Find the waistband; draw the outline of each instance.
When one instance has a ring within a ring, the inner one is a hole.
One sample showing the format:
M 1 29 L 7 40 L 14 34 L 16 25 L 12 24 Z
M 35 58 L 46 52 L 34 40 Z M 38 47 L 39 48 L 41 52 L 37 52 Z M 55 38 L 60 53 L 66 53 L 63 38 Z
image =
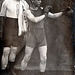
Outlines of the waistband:
M 18 20 L 18 18 L 14 18 L 6 17 L 6 19 L 13 19 Z

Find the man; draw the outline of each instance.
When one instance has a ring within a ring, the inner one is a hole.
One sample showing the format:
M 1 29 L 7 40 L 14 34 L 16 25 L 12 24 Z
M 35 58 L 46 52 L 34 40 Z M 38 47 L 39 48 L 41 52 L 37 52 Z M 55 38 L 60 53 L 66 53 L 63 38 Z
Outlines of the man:
M 34 22 L 38 22 L 45 18 L 45 15 L 40 15 L 42 16 L 36 17 L 34 16 L 29 9 L 29 6 L 26 1 L 22 0 L 4 0 L 4 2 L 3 2 L 0 14 L 0 16 L 5 16 L 5 18 L 6 16 L 4 25 L 3 30 L 3 34 L 4 46 L 2 58 L 2 69 L 5 70 L 8 64 L 8 59 L 10 62 L 14 62 L 16 57 L 16 55 L 19 49 L 20 49 L 22 48 L 18 48 L 18 44 L 20 46 L 21 45 L 23 47 L 25 43 L 24 36 L 25 31 L 26 33 L 26 25 L 27 23 L 26 14 L 27 16 L 30 20 Z M 26 11 L 28 12 L 23 15 L 23 10 Z
M 35 48 L 36 45 L 38 45 L 38 47 L 40 55 L 40 73 L 46 72 L 45 71 L 46 67 L 47 53 L 47 43 L 45 34 L 44 25 L 44 20 L 39 21 L 41 22 L 36 23 L 32 22 L 29 20 L 28 24 L 29 22 L 28 26 L 29 24 L 29 31 L 27 32 L 26 47 L 25 51 L 25 55 L 21 63 L 21 70 L 25 70 L 25 69 L 30 58 L 34 48 Z M 56 18 L 62 15 L 63 13 L 63 12 L 55 13 L 54 14 L 48 11 L 51 9 L 51 6 L 47 5 L 44 9 L 43 11 L 40 6 L 41 2 L 41 0 L 29 0 L 31 1 L 30 10 L 25 11 L 25 14 L 28 15 L 27 11 L 28 13 L 31 9 L 32 14 L 36 15 L 34 16 L 39 16 L 43 13 L 46 13 L 44 14 L 48 15 L 48 17 L 52 18 Z M 63 10 L 66 11 L 64 13 L 68 11 L 67 10 Z

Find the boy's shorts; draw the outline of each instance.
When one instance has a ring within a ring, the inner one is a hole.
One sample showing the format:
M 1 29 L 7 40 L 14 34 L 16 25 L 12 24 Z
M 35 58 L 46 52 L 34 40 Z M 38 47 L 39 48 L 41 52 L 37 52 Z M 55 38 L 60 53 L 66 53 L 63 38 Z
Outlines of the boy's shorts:
M 27 46 L 34 48 L 37 44 L 38 46 L 38 47 L 47 45 L 46 37 L 45 33 L 44 28 L 34 28 L 36 29 L 32 28 L 31 28 L 29 32 L 28 30 L 26 42 L 26 46 Z
M 24 41 L 24 34 L 20 36 L 18 36 L 18 19 L 14 18 L 10 18 L 6 17 L 5 23 L 3 29 L 3 37 L 4 43 L 4 47 L 8 47 L 13 46 L 17 47 L 22 45 Z

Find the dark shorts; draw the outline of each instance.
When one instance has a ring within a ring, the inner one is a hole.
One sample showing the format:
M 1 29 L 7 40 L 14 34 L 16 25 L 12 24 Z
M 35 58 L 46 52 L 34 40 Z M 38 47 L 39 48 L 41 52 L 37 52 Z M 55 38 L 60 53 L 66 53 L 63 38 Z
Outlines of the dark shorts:
M 27 46 L 34 48 L 37 44 L 38 47 L 47 45 L 46 37 L 45 33 L 44 28 L 34 28 L 36 29 L 33 28 L 31 29 L 30 30 L 27 34 L 26 46 Z
M 7 18 L 6 17 L 5 22 L 3 29 L 3 34 L 4 46 L 10 47 L 11 46 L 18 46 L 22 43 L 24 39 L 24 35 L 20 36 L 18 36 L 18 19 L 11 18 Z

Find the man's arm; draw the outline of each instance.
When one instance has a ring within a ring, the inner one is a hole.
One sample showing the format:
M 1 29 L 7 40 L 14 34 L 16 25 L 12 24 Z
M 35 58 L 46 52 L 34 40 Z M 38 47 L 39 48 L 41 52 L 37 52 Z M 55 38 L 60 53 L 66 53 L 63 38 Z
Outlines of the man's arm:
M 54 14 L 50 12 L 48 13 L 48 17 L 53 18 L 55 18 L 59 17 L 64 13 L 62 12 L 54 13 Z
M 0 12 L 0 16 L 5 16 L 6 14 L 6 4 L 7 0 L 3 0 L 5 1 L 2 3 L 1 11 Z
M 30 20 L 33 22 L 37 23 L 38 22 L 44 19 L 45 18 L 45 14 L 40 16 L 36 17 L 32 14 L 30 10 L 25 10 L 25 14 L 28 18 Z
M 44 9 L 44 13 L 47 13 L 49 15 L 47 16 L 51 18 L 55 18 L 59 17 L 64 14 L 64 15 L 69 14 L 67 13 L 72 10 L 71 9 L 69 6 L 65 9 L 64 8 L 61 12 L 55 13 L 51 13 L 51 8 L 53 8 L 49 5 L 47 5 Z

